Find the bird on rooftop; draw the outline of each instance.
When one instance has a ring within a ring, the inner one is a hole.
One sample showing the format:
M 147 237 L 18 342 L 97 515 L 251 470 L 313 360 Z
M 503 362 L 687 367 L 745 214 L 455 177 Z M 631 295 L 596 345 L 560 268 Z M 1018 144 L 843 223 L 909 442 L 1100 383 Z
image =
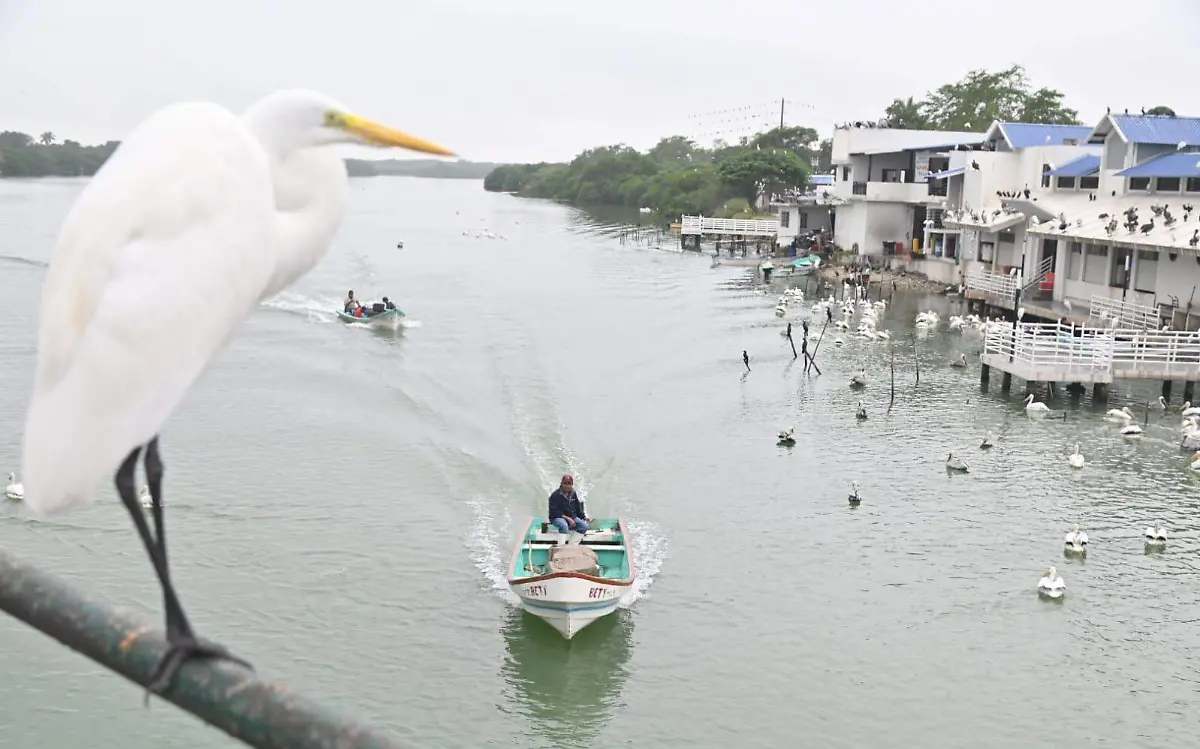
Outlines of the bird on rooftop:
M 270 94 L 239 115 L 202 101 L 171 105 L 149 116 L 120 144 L 76 199 L 62 226 L 43 287 L 35 379 L 24 427 L 22 472 L 30 508 L 38 515 L 49 516 L 92 502 L 100 480 L 115 474 L 116 489 L 149 555 L 163 591 L 168 649 L 156 668 L 147 693 L 163 694 L 183 662 L 195 657 L 223 659 L 249 666 L 222 646 L 195 636 L 170 579 L 163 514 L 163 467 L 158 435 L 179 402 L 262 300 L 293 284 L 325 255 L 347 209 L 348 181 L 343 157 L 325 145 L 356 144 L 452 155 L 441 147 L 359 117 L 334 100 L 312 91 L 294 90 Z M 138 496 L 135 472 L 143 454 L 155 531 L 152 535 Z
M 1145 235 L 1149 234 L 1154 228 L 1154 220 L 1152 217 L 1149 222 L 1140 226 L 1139 229 L 1142 234 Z
M 1196 247 L 1200 242 L 1200 230 L 1196 230 L 1193 235 L 1188 242 L 1190 247 Z
M 971 162 L 971 168 L 974 170 L 980 170 L 980 166 L 977 161 L 973 160 Z

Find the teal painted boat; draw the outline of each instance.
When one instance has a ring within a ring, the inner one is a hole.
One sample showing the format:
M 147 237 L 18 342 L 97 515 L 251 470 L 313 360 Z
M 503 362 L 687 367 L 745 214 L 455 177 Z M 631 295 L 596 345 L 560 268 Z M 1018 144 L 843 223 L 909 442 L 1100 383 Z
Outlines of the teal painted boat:
M 594 519 L 587 534 L 561 533 L 543 517 L 533 517 L 526 522 L 514 548 L 507 575 L 509 587 L 518 597 L 526 611 L 546 621 L 568 639 L 596 620 L 614 612 L 635 581 L 635 566 L 627 529 L 623 519 Z
M 405 313 L 397 307 L 368 317 L 356 317 L 341 311 L 336 312 L 337 316 L 345 322 L 368 324 L 377 324 L 387 320 L 392 324 L 396 324 L 405 317 Z

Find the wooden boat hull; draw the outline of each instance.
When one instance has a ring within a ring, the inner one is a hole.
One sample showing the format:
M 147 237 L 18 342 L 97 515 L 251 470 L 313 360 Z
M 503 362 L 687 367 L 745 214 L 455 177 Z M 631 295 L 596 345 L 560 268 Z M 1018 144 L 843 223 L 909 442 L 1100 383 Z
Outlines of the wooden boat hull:
M 593 525 L 600 530 L 589 533 L 581 544 L 595 551 L 599 560 L 599 576 L 577 572 L 548 572 L 549 550 L 564 537 L 552 528 L 548 534 L 541 531 L 545 518 L 530 518 L 517 541 L 509 568 L 508 579 L 510 590 L 519 598 L 524 609 L 547 622 L 569 640 L 590 624 L 615 611 L 635 580 L 635 570 L 627 532 L 623 520 L 597 519 Z
M 356 317 L 341 311 L 336 312 L 337 316 L 344 322 L 367 324 L 378 324 L 386 321 L 390 324 L 395 324 L 405 317 L 404 312 L 398 308 L 367 317 Z

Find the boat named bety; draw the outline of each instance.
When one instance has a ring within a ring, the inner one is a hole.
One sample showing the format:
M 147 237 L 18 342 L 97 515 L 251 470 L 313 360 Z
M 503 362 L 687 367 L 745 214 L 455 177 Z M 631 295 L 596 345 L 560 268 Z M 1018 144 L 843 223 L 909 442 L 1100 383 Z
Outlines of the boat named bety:
M 635 578 L 635 567 L 626 526 L 622 519 L 595 519 L 587 534 L 561 533 L 542 516 L 528 519 L 515 546 L 508 573 L 508 584 L 526 611 L 545 620 L 568 639 L 596 620 L 614 612 L 623 597 L 630 591 Z

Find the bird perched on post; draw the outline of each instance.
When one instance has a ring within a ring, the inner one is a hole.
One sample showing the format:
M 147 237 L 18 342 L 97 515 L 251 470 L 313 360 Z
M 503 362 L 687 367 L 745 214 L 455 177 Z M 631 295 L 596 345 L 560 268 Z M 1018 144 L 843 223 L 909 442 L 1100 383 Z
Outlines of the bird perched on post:
M 223 658 L 247 665 L 224 648 L 195 636 L 170 581 L 163 515 L 163 467 L 157 435 L 182 398 L 257 305 L 306 274 L 327 251 L 346 211 L 348 184 L 343 157 L 325 146 L 348 144 L 401 148 L 433 154 L 453 155 L 442 147 L 361 118 L 328 97 L 302 89 L 269 94 L 239 116 L 211 103 L 183 103 L 166 107 L 144 120 L 119 146 L 77 198 L 61 229 L 43 287 L 35 380 L 24 428 L 22 472 L 29 508 L 45 517 L 91 502 L 102 479 L 111 476 L 145 546 L 163 590 L 168 649 L 148 689 L 162 695 L 180 666 L 191 657 Z M 134 474 L 142 452 L 155 529 L 152 536 L 138 498 Z

